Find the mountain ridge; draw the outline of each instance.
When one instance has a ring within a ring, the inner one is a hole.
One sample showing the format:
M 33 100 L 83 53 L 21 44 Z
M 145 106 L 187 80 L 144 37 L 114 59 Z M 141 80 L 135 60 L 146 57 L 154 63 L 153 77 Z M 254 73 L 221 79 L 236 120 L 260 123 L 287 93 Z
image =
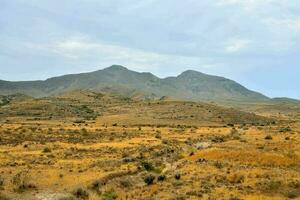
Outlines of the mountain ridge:
M 226 100 L 249 101 L 268 101 L 270 98 L 260 93 L 248 89 L 235 81 L 222 77 L 205 74 L 194 70 L 186 70 L 177 76 L 173 77 L 160 78 L 149 72 L 138 72 L 130 70 L 120 65 L 114 65 L 97 71 L 75 74 L 70 74 L 49 78 L 45 80 L 29 81 L 8 81 L 0 80 L 0 94 L 5 95 L 20 93 L 35 97 L 41 97 L 55 95 L 72 90 L 83 89 L 93 90 L 99 92 L 104 92 L 102 91 L 117 93 L 127 96 L 142 92 L 146 95 L 155 96 L 159 99 L 164 96 L 168 96 L 188 100 L 199 100 L 212 101 Z

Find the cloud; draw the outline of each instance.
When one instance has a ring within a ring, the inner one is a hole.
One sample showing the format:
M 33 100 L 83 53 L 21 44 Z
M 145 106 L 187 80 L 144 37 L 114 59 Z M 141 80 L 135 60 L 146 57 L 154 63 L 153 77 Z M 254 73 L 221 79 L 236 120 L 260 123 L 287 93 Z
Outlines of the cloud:
M 56 53 L 61 54 L 61 56 L 71 55 L 71 57 L 78 59 L 83 57 L 97 55 L 101 57 L 105 57 L 106 59 L 117 60 L 115 61 L 122 60 L 133 60 L 138 63 L 146 63 L 152 60 L 162 60 L 165 56 L 158 54 L 144 51 L 112 44 L 107 43 L 102 41 L 94 41 L 87 39 L 83 38 L 79 38 L 73 37 L 56 43 L 50 46 L 52 50 Z
M 233 39 L 233 41 L 232 39 L 226 47 L 225 46 L 225 51 L 228 53 L 234 53 L 239 52 L 243 50 L 247 49 L 248 45 L 249 47 L 250 41 L 251 40 L 241 39 Z
M 115 63 L 119 63 L 124 61 L 131 62 L 138 64 L 146 65 L 153 60 L 162 61 L 165 57 L 158 54 L 143 51 L 107 43 L 102 41 L 93 41 L 84 37 L 71 37 L 66 39 L 58 41 L 53 41 L 48 44 L 37 44 L 31 43 L 27 44 L 28 48 L 46 51 L 49 53 L 55 54 L 68 60 L 74 62 L 81 60 L 92 58 L 94 59 L 98 57 L 99 60 L 114 61 Z
M 217 5 L 237 5 L 241 6 L 245 8 L 255 8 L 255 7 L 267 4 L 274 2 L 274 0 L 218 0 L 217 3 Z
M 300 31 L 300 17 L 296 17 L 292 18 L 291 17 L 289 18 L 280 19 L 274 18 L 269 18 L 264 20 L 264 21 L 270 28 L 274 28 L 279 29 L 284 31 L 289 30 L 287 31 L 292 31 L 296 33 L 299 33 Z
M 89 62 L 94 61 L 99 65 L 106 66 L 113 64 L 121 64 L 131 68 L 131 69 L 141 71 L 161 71 L 164 66 L 166 67 L 171 66 L 175 68 L 190 67 L 188 68 L 197 67 L 205 69 L 215 67 L 218 65 L 212 59 L 204 57 L 174 55 L 168 54 L 163 54 L 121 46 L 120 45 L 112 44 L 97 40 L 93 40 L 85 36 L 70 37 L 66 39 L 58 41 L 53 41 L 46 44 L 34 43 L 28 43 L 25 45 L 30 51 L 34 50 L 43 51 L 47 54 L 51 53 L 64 59 L 71 63 L 81 62 L 85 61 Z

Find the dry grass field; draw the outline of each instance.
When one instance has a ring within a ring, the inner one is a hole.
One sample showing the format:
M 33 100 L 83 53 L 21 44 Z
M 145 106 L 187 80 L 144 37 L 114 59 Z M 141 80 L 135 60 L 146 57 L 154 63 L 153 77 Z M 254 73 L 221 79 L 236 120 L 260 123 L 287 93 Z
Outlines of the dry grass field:
M 300 129 L 299 108 L 289 109 L 285 116 L 285 109 L 277 110 L 279 105 L 263 109 L 263 105 L 243 107 L 244 112 L 211 104 L 161 100 L 157 101 L 135 100 L 104 95 L 86 91 L 76 91 L 56 97 L 35 99 L 20 95 L 11 97 L 10 101 L 0 107 L 0 200 L 16 199 L 21 200 L 94 200 L 133 199 L 148 200 L 165 199 L 169 200 L 200 199 L 253 200 L 282 199 L 300 199 Z M 268 115 L 268 110 L 273 110 Z

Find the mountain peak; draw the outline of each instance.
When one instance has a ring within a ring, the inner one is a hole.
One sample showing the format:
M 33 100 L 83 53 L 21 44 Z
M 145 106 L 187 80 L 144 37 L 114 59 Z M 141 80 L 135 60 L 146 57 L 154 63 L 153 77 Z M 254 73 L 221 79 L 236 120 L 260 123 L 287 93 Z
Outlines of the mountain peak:
M 198 76 L 202 76 L 207 74 L 204 74 L 204 73 L 193 70 L 187 70 L 183 72 L 177 77 L 183 77 Z
M 125 67 L 120 65 L 113 65 L 111 66 L 104 69 L 105 70 L 129 70 Z

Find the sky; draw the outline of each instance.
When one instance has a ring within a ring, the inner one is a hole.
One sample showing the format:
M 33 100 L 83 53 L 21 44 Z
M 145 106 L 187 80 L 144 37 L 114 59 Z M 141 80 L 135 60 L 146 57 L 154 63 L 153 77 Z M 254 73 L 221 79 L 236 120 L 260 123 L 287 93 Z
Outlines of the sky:
M 20 80 L 41 80 L 51 77 L 65 74 L 94 71 L 116 64 L 122 65 L 132 70 L 151 72 L 159 77 L 175 76 L 186 70 L 191 69 L 210 74 L 222 76 L 235 80 L 250 89 L 261 92 L 270 97 L 280 97 L 284 96 L 300 99 L 300 0 L 162 0 L 36 0 L 0 0 L 0 79 L 13 81 Z

